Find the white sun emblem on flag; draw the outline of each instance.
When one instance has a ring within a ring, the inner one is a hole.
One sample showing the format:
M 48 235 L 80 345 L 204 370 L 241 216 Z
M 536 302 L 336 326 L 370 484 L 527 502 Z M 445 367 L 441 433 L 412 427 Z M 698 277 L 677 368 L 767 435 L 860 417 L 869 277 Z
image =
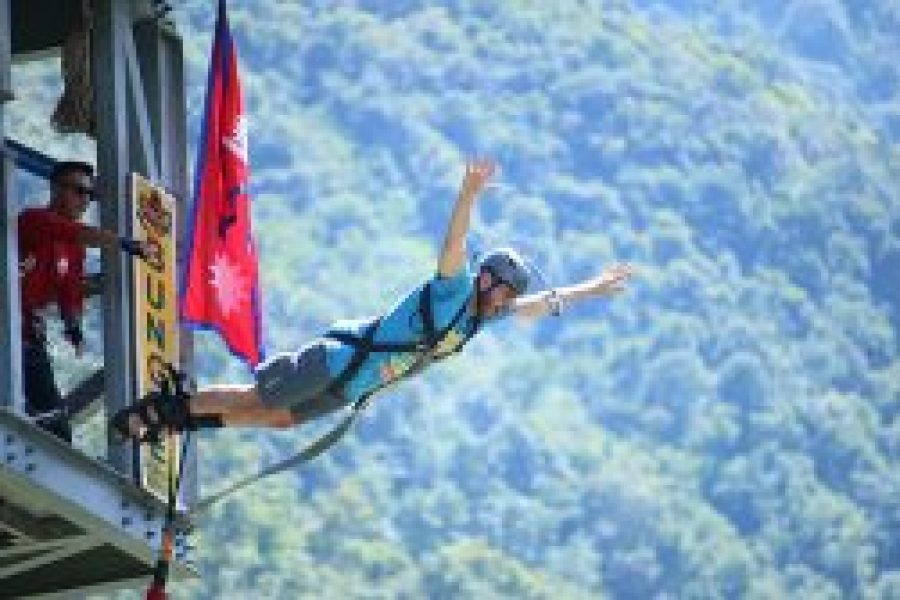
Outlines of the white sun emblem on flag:
M 242 163 L 246 164 L 248 157 L 248 121 L 244 115 L 239 115 L 236 120 L 233 131 L 228 135 L 224 136 L 222 140 L 223 145 L 237 157 Z
M 227 318 L 243 304 L 248 300 L 248 280 L 234 264 L 230 263 L 227 256 L 221 253 L 217 253 L 214 262 L 210 267 L 212 278 L 210 282 L 216 292 L 216 300 L 222 314 Z

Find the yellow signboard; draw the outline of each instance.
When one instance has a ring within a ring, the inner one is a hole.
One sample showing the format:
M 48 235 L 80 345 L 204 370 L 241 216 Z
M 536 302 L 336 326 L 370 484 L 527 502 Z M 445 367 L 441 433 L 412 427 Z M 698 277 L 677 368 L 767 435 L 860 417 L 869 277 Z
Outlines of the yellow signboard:
M 132 174 L 131 186 L 133 214 L 133 236 L 148 243 L 151 250 L 148 260 L 134 259 L 133 264 L 135 301 L 134 312 L 136 351 L 137 398 L 141 397 L 157 387 L 161 377 L 165 376 L 167 365 L 179 366 L 176 271 L 176 204 L 173 197 L 137 174 Z M 140 479 L 142 487 L 166 501 L 168 494 L 169 461 L 179 461 L 180 436 L 164 436 L 157 444 L 144 444 L 140 446 Z M 171 467 L 177 470 L 177 463 Z

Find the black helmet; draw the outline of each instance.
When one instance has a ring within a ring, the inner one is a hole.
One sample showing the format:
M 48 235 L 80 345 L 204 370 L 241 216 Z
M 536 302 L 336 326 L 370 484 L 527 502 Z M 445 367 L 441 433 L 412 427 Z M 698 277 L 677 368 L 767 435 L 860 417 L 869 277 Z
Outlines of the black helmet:
M 512 248 L 498 248 L 487 253 L 480 262 L 478 269 L 488 271 L 499 281 L 509 286 L 519 295 L 524 294 L 528 286 L 529 276 L 525 262 L 521 255 Z

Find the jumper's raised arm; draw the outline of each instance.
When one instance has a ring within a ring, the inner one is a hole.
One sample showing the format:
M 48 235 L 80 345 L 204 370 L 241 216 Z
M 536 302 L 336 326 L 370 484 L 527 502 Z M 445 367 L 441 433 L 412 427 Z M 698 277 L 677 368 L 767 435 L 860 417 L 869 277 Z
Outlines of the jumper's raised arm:
M 466 239 L 469 229 L 472 206 L 487 182 L 495 171 L 495 163 L 489 160 L 480 159 L 468 162 L 463 180 L 450 220 L 438 264 L 438 273 L 442 276 L 448 277 L 458 272 L 466 260 Z

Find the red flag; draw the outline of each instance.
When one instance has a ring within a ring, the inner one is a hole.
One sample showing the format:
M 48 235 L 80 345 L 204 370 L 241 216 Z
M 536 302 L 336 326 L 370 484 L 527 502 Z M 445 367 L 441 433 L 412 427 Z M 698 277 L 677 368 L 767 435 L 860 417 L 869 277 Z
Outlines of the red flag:
M 224 0 L 220 0 L 208 82 L 205 112 L 197 156 L 192 218 L 187 262 L 184 273 L 180 307 L 182 320 L 193 326 L 217 330 L 233 353 L 254 368 L 262 359 L 260 307 L 257 258 L 250 217 L 250 199 L 248 194 L 247 129 L 235 50 L 228 25 Z

